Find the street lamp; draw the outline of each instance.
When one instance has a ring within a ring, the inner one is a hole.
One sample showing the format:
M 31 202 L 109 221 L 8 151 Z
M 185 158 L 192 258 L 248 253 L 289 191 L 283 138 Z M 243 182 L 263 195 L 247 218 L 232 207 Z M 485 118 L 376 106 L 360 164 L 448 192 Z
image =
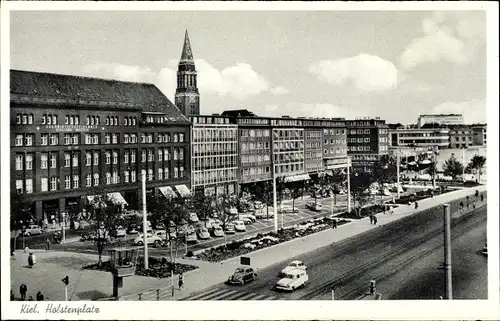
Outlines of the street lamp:
M 351 161 L 350 157 L 346 157 L 346 161 L 347 179 L 347 195 L 348 213 L 352 212 L 351 211 L 351 197 L 350 178 L 350 169 Z

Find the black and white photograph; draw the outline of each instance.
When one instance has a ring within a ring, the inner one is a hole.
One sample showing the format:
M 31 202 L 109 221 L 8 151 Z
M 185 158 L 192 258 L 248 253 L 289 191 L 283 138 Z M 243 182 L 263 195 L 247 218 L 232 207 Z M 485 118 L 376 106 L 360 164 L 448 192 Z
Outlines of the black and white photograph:
M 201 2 L 191 8 L 182 3 L 155 6 L 68 2 L 35 6 L 10 3 L 2 8 L 2 318 L 66 319 L 71 318 L 196 319 L 216 319 L 220 315 L 262 319 L 325 318 L 429 318 L 433 308 L 439 317 L 499 319 L 498 114 L 498 3 L 455 3 L 384 7 L 345 3 L 340 7 L 284 3 L 266 7 L 266 3 L 213 5 Z

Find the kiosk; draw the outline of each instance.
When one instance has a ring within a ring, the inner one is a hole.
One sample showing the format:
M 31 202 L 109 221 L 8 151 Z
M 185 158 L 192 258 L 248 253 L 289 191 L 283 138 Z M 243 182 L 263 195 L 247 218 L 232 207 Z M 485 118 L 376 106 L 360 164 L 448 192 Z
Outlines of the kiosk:
M 113 275 L 113 295 L 116 299 L 119 296 L 118 291 L 123 285 L 123 277 L 131 276 L 135 274 L 138 252 L 136 248 L 127 248 L 124 247 L 120 248 L 116 248 L 109 250 L 110 254 L 110 261 L 111 271 Z

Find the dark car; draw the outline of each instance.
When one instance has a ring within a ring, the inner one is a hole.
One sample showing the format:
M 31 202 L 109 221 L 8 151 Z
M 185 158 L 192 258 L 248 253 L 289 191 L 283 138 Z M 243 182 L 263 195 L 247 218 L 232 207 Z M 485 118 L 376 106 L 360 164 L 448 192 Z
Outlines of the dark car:
M 232 284 L 236 284 L 243 285 L 248 282 L 255 280 L 255 279 L 257 275 L 253 269 L 249 267 L 241 267 L 236 269 L 232 276 L 229 277 L 227 283 Z

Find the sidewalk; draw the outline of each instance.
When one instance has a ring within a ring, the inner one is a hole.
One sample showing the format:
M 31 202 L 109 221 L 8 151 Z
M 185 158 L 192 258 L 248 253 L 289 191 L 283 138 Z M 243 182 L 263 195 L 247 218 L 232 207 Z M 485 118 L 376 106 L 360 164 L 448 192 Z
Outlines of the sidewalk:
M 19 295 L 19 286 L 23 283 L 27 284 L 28 290 L 27 296 L 35 296 L 40 289 L 48 301 L 64 300 L 64 286 L 61 279 L 68 274 L 70 281 L 68 292 L 72 300 L 87 300 L 104 298 L 112 296 L 112 276 L 109 272 L 82 270 L 82 265 L 97 262 L 97 255 L 69 252 L 47 251 L 36 251 L 37 261 L 36 267 L 32 269 L 27 267 L 27 253 L 19 252 L 11 262 L 11 286 L 18 299 Z M 146 300 L 155 300 L 157 288 L 161 290 L 161 300 L 178 300 L 198 291 L 225 281 L 239 265 L 240 258 L 236 257 L 220 263 L 212 263 L 198 260 L 176 259 L 176 262 L 195 265 L 200 268 L 184 273 L 185 286 L 182 291 L 175 291 L 175 299 L 170 296 L 171 284 L 171 279 L 158 279 L 136 275 L 124 278 L 123 285 L 120 291 L 123 300 L 138 300 L 137 293 L 150 292 L 142 298 Z M 299 255 L 364 232 L 373 228 L 367 218 L 339 226 L 334 232 L 330 229 L 253 252 L 245 255 L 251 259 L 252 267 L 258 270 Z M 463 189 L 420 201 L 418 206 L 420 211 L 469 195 L 473 195 L 477 188 L 480 192 L 486 191 L 486 185 L 476 188 Z M 377 213 L 379 225 L 383 225 L 415 213 L 413 206 L 403 206 L 396 207 L 393 215 Z M 173 282 L 177 286 L 177 276 Z

